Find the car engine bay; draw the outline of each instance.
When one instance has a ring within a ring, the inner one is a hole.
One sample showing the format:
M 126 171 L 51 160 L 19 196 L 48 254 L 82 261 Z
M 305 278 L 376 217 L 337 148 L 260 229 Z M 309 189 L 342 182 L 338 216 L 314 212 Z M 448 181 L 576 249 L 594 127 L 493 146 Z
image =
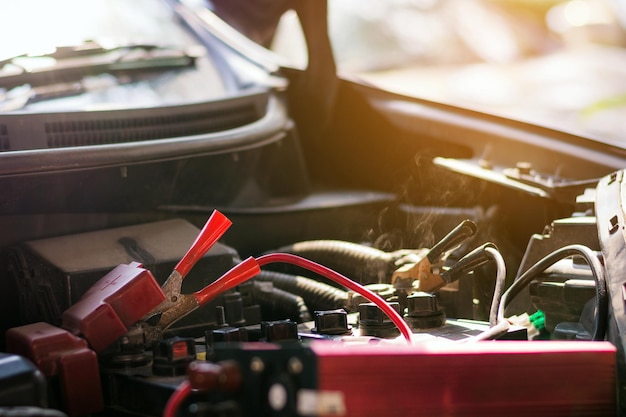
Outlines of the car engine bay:
M 380 415 L 389 412 L 416 415 L 468 414 L 473 415 L 572 415 L 615 415 L 618 362 L 623 359 L 623 282 L 620 257 L 624 247 L 622 196 L 624 171 L 617 171 L 591 184 L 579 185 L 571 216 L 556 218 L 539 233 L 533 233 L 517 261 L 501 249 L 488 220 L 496 216 L 495 209 L 394 205 L 387 193 L 357 192 L 338 194 L 324 193 L 287 215 L 276 208 L 260 215 L 234 209 L 231 217 L 247 222 L 246 228 L 253 241 L 245 251 L 258 251 L 266 231 L 255 223 L 262 217 L 272 228 L 312 222 L 321 230 L 364 223 L 363 212 L 395 213 L 405 223 L 425 218 L 436 241 L 429 246 L 388 248 L 391 243 L 410 239 L 390 234 L 368 243 L 338 239 L 309 239 L 264 249 L 253 256 L 228 244 L 228 229 L 237 223 L 215 209 L 201 229 L 190 222 L 206 209 L 190 216 L 25 241 L 4 251 L 10 280 L 16 291 L 14 321 L 24 324 L 7 329 L 3 366 L 3 402 L 20 400 L 31 408 L 19 415 L 39 415 L 49 408 L 74 416 L 94 414 L 159 416 L 302 415 Z M 510 267 L 519 265 L 512 282 Z M 382 221 L 378 213 L 367 221 Z
M 284 68 L 260 82 L 241 77 L 236 95 L 201 103 L 145 108 L 0 114 L 0 229 L 0 307 L 3 336 L 0 346 L 0 417 L 48 417 L 370 416 L 393 415 L 430 416 L 609 416 L 626 414 L 626 280 L 624 254 L 626 247 L 626 154 L 621 147 L 546 128 L 386 92 L 336 76 L 333 67 L 302 70 Z M 250 69 L 235 52 L 219 44 L 220 65 Z M 328 52 L 323 46 L 308 52 L 323 59 Z M 201 19 L 180 13 L 201 28 Z

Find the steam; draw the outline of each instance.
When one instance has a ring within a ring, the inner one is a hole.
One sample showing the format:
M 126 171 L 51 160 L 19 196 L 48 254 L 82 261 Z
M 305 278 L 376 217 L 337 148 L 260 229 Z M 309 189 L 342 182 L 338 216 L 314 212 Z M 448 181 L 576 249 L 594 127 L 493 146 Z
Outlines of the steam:
M 385 207 L 377 215 L 377 230 L 371 229 L 366 232 L 365 240 L 370 241 L 375 248 L 386 251 L 401 249 L 412 249 L 429 248 L 467 217 L 478 222 L 483 218 L 483 210 L 478 204 L 482 190 L 481 183 L 468 177 L 447 171 L 432 164 L 432 159 L 420 154 L 415 154 L 413 170 L 405 176 L 403 181 L 399 183 L 394 191 L 398 197 L 398 210 L 391 207 Z

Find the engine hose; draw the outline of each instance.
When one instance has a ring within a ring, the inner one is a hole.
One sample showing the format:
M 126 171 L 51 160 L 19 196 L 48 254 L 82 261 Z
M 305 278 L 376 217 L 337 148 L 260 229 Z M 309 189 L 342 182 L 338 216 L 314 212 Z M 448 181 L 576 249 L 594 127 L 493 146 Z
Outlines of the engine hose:
M 362 284 L 389 283 L 393 272 L 396 268 L 395 263 L 398 257 L 393 253 L 389 253 L 369 246 L 345 241 L 333 240 L 310 240 L 296 243 L 279 248 L 275 252 L 291 253 L 324 265 Z
M 306 322 L 312 320 L 310 312 L 304 300 L 301 296 L 290 293 L 279 288 L 273 287 L 273 285 L 262 285 L 264 282 L 254 282 L 254 300 L 260 305 L 264 319 L 290 319 L 300 323 Z
M 278 272 L 262 270 L 255 278 L 257 281 L 270 282 L 277 288 L 299 296 L 303 298 L 310 311 L 316 311 L 331 310 L 339 308 L 345 308 L 348 303 L 348 292 L 338 288 L 310 278 L 287 274 Z

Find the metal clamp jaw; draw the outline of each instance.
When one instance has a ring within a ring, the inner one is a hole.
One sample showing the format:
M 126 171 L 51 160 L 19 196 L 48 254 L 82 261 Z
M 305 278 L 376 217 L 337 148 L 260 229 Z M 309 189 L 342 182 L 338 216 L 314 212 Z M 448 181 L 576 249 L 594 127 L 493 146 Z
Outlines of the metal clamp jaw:
M 398 289 L 413 290 L 427 292 L 433 292 L 449 283 L 442 274 L 441 270 L 447 254 L 475 234 L 477 227 L 475 223 L 470 220 L 466 219 L 457 226 L 429 250 L 412 254 L 402 260 L 406 262 L 395 271 L 392 276 L 392 284 Z

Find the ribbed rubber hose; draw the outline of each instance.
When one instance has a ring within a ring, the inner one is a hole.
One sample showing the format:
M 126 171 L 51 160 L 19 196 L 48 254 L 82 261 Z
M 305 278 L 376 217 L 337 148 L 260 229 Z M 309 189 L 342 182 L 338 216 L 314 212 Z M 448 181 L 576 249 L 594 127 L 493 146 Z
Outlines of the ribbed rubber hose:
M 313 240 L 295 243 L 275 250 L 275 252 L 291 253 L 324 265 L 362 284 L 389 283 L 392 274 L 396 267 L 394 263 L 398 257 L 393 253 L 386 252 L 375 248 L 351 242 L 335 240 Z
M 255 300 L 261 307 L 263 317 L 270 317 L 273 319 L 290 319 L 300 323 L 311 321 L 312 317 L 306 303 L 302 297 L 272 286 L 263 287 L 262 282 L 256 282 L 254 288 L 254 296 Z
M 310 311 L 321 311 L 347 307 L 348 299 L 348 292 L 322 282 L 310 278 L 271 271 L 263 270 L 255 278 L 255 280 L 265 282 L 271 282 L 275 287 L 303 298 Z

